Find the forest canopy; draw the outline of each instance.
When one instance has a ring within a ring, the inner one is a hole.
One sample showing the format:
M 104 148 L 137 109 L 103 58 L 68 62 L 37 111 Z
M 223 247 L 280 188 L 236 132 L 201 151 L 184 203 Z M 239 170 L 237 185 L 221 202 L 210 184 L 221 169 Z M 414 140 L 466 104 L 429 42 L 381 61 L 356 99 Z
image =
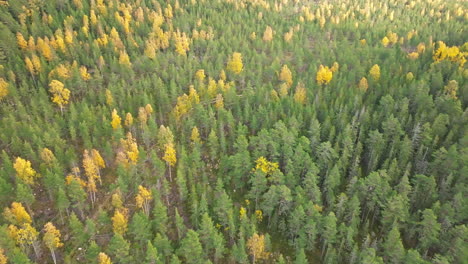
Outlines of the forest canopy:
M 468 180 L 468 94 L 467 41 L 468 1 L 458 0 L 337 0 L 331 1 L 261 0 L 0 0 L 0 264 L 55 263 L 171 263 L 418 263 L 466 263 L 468 256 Z

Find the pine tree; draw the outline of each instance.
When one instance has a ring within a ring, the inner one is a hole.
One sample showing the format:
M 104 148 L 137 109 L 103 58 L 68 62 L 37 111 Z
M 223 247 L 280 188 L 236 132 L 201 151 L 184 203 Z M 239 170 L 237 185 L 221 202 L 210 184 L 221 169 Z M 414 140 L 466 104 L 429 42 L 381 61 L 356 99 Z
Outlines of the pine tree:
M 384 243 L 383 242 L 384 253 L 387 258 L 387 262 L 390 263 L 402 263 L 406 253 L 401 240 L 399 231 L 397 225 L 394 225 Z
M 303 248 L 302 248 L 296 253 L 296 257 L 294 261 L 294 264 L 305 264 L 309 263 L 305 254 L 305 252 Z
M 180 248 L 177 251 L 178 255 L 185 259 L 185 262 L 189 264 L 195 264 L 202 263 L 203 259 L 203 251 L 202 246 L 199 240 L 198 234 L 194 231 L 190 229 L 186 234 L 186 237 L 182 240 L 180 244 Z
M 147 215 L 140 213 L 142 212 L 138 212 L 133 215 L 129 228 L 130 233 L 133 235 L 135 240 L 140 242 L 142 244 L 146 241 L 151 238 L 152 231 L 151 227 L 151 223 L 149 218 Z
M 424 255 L 425 257 L 427 255 L 428 251 L 432 246 L 436 245 L 439 238 L 439 234 L 441 229 L 441 225 L 437 222 L 437 218 L 432 209 L 425 209 L 422 213 L 422 220 L 419 224 L 419 237 L 420 245 L 421 249 L 425 252 Z
M 130 247 L 130 243 L 126 240 L 123 238 L 122 234 L 117 233 L 116 232 L 110 241 L 108 247 L 108 252 L 112 255 L 115 260 L 119 262 L 128 263 L 129 261 Z
M 149 241 L 147 242 L 146 253 L 145 264 L 158 264 L 163 262 L 160 259 L 157 248 L 153 246 L 153 244 Z
M 323 218 L 323 222 L 322 227 L 323 231 L 322 236 L 323 241 L 322 252 L 322 257 L 323 257 L 326 250 L 335 242 L 336 238 L 337 229 L 336 228 L 336 222 L 337 220 L 335 216 L 334 212 L 330 212 L 327 216 Z

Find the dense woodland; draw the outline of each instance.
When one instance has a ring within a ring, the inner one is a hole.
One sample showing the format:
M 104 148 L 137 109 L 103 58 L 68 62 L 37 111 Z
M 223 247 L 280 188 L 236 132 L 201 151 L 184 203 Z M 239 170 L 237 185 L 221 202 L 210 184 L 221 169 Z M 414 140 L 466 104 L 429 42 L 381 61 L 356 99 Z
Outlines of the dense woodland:
M 467 263 L 468 257 L 468 131 L 467 39 L 468 2 L 464 0 L 330 0 L 326 1 L 272 0 L 0 0 L 0 264 L 53 263 L 190 263 L 381 263 L 434 264 Z

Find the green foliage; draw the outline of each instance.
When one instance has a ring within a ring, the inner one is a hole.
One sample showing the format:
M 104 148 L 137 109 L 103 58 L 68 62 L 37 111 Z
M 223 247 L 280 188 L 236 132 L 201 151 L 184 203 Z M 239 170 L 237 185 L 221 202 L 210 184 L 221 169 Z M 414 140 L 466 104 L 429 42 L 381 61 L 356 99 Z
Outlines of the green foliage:
M 466 259 L 468 210 L 466 177 L 468 81 L 465 2 L 461 1 L 345 1 L 250 1 L 246 0 L 194 1 L 82 1 L 16 1 L 0 1 L 0 208 L 7 208 L 14 202 L 23 204 L 38 232 L 44 223 L 51 222 L 61 231 L 64 246 L 56 249 L 57 263 L 97 263 L 99 253 L 106 252 L 114 263 L 248 263 L 254 260 L 247 242 L 254 234 L 265 234 L 265 254 L 254 262 L 275 263 L 463 263 Z M 11 263 L 44 263 L 43 231 L 33 244 L 24 246 L 15 243 L 25 235 L 20 226 L 8 227 L 16 212 L 5 209 L 0 220 L 0 246 Z M 111 216 L 118 210 L 129 229 L 124 235 L 113 235 Z M 140 185 L 151 191 L 152 199 L 135 199 Z M 99 159 L 95 154 L 83 164 L 85 149 L 101 152 Z

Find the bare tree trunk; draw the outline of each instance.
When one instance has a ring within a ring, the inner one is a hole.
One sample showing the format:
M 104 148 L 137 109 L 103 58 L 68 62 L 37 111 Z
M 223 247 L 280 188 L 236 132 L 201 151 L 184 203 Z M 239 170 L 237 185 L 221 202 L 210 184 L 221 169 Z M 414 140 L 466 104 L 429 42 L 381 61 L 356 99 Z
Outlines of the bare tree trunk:
M 51 253 L 54 263 L 55 264 L 57 264 L 57 262 L 54 250 L 52 249 L 50 249 Z
M 171 171 L 171 167 L 168 163 L 169 170 L 169 174 L 170 182 L 172 182 Z

